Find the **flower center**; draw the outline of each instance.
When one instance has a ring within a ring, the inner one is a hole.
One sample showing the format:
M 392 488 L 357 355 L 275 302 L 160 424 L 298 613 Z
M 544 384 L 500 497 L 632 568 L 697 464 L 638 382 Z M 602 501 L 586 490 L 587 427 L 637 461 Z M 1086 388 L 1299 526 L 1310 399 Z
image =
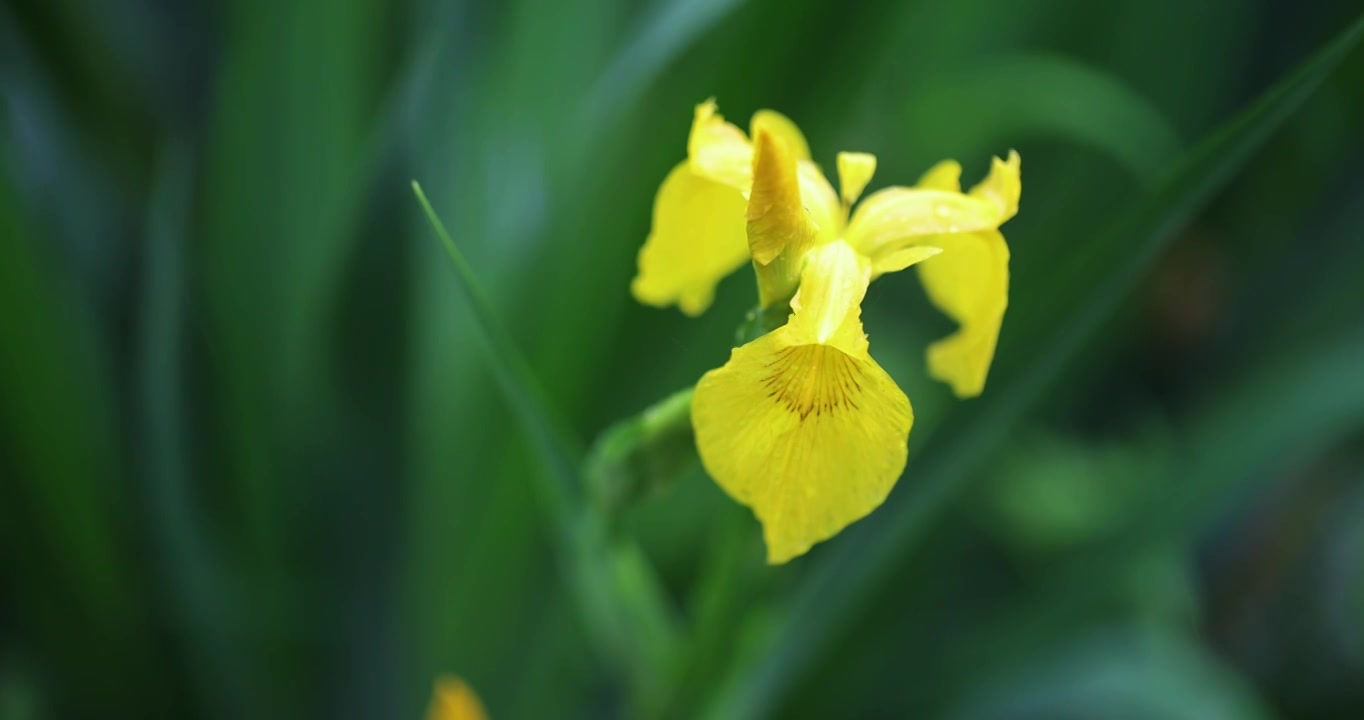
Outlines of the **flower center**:
M 788 411 L 799 416 L 802 421 L 812 414 L 818 416 L 859 408 L 853 397 L 863 389 L 861 369 L 855 360 L 832 346 L 812 344 L 786 347 L 776 353 L 766 363 L 768 373 L 763 382 L 769 396 L 786 407 Z

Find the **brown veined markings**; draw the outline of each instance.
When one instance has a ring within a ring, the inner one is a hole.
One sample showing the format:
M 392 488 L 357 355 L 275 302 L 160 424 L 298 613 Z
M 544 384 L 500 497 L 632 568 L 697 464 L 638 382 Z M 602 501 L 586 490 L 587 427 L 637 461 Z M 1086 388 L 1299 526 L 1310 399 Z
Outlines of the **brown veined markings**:
M 769 374 L 762 382 L 770 395 L 803 421 L 811 414 L 819 415 L 835 412 L 843 408 L 858 409 L 854 396 L 861 391 L 860 372 L 856 361 L 839 350 L 830 346 L 812 344 L 782 348 L 765 364 L 769 369 Z

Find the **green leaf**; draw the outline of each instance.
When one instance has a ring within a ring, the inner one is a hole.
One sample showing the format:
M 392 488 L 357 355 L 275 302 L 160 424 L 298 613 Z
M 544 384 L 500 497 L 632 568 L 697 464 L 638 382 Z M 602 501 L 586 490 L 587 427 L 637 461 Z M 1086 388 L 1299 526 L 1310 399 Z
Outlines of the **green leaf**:
M 562 554 L 562 571 L 598 651 L 641 693 L 650 693 L 662 677 L 662 668 L 670 661 L 677 643 L 675 622 L 668 612 L 661 587 L 646 559 L 632 543 L 610 535 L 606 520 L 586 506 L 581 495 L 583 480 L 579 467 L 584 455 L 580 446 L 545 395 L 527 361 L 496 314 L 473 269 L 454 242 L 416 181 L 411 187 L 454 266 L 485 345 L 499 387 L 534 446 L 547 472 L 533 476 L 546 517 L 554 527 L 557 547 Z
M 5 567 L 16 615 L 25 619 L 14 627 L 22 644 L 46 649 L 51 671 L 98 703 L 108 706 L 155 700 L 148 674 L 156 662 L 150 650 L 147 605 L 117 490 L 124 477 L 116 412 L 118 394 L 108 381 L 114 372 L 101 348 L 93 318 L 78 300 L 77 285 L 50 263 L 51 239 L 35 231 L 9 175 L 9 146 L 0 141 L 0 563 Z M 115 668 L 89 662 L 91 638 L 120 661 Z
M 1014 426 L 1061 376 L 1069 363 L 1138 281 L 1170 238 L 1223 188 L 1254 152 L 1308 99 L 1358 41 L 1364 26 L 1363 17 L 1321 50 L 1301 68 L 1190 154 L 1155 190 L 1116 219 L 1108 231 L 1078 247 L 1070 269 L 1082 268 L 1083 282 L 1056 285 L 1046 305 L 1052 312 L 1006 324 L 997 357 L 998 368 L 976 414 L 960 415 L 934 435 L 935 443 L 910 466 L 914 484 L 902 486 L 876 513 L 825 548 L 771 636 L 768 651 L 751 664 L 739 668 L 709 706 L 710 717 L 758 717 L 770 714 L 781 698 L 818 660 L 821 651 L 837 638 L 959 494 L 976 465 L 1002 444 Z
M 497 315 L 471 266 L 455 244 L 418 183 L 413 180 L 412 189 L 459 276 L 459 287 L 464 294 L 489 354 L 489 364 L 503 393 L 549 470 L 549 475 L 537 476 L 537 489 L 548 511 L 562 527 L 568 527 L 576 498 L 577 463 L 584 454 L 580 445 L 557 414 L 536 379 L 533 371 Z

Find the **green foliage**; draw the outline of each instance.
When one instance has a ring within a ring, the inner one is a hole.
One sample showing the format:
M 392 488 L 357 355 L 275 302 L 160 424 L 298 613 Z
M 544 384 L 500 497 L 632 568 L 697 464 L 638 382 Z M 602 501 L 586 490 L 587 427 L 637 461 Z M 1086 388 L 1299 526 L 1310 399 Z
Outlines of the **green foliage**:
M 0 7 L 4 112 L 0 117 L 0 717 L 420 717 L 437 673 L 459 673 L 496 717 L 929 717 L 1354 718 L 1364 703 L 1364 589 L 1358 516 L 1364 496 L 1364 189 L 1354 171 L 1364 149 L 1364 33 L 1354 3 L 926 0 L 837 4 L 756 0 L 272 3 L 250 0 L 219 6 L 55 1 Z M 957 157 L 974 183 L 990 156 L 1016 147 L 1024 158 L 1021 214 L 1004 228 L 1013 253 L 1010 309 L 985 395 L 962 403 L 924 374 L 924 347 L 951 330 L 911 281 L 879 280 L 865 303 L 876 356 L 912 398 L 916 414 L 907 473 L 879 511 L 787 567 L 766 567 L 756 521 L 707 480 L 691 449 L 688 387 L 727 356 L 736 334 L 783 318 L 750 317 L 752 281 L 735 275 L 701 319 L 637 306 L 627 292 L 657 185 L 683 154 L 692 104 L 714 95 L 731 119 L 771 106 L 798 120 L 826 169 L 839 149 L 876 152 L 879 184 L 908 184 L 938 158 Z

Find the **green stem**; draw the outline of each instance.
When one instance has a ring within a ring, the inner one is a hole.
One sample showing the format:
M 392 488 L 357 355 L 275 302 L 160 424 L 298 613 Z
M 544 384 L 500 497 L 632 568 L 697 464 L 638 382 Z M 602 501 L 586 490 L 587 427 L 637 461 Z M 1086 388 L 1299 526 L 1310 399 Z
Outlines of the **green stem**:
M 693 467 L 697 461 L 690 412 L 693 389 L 687 388 L 668 397 L 635 416 L 617 423 L 604 432 L 593 446 L 585 465 L 585 472 L 593 505 L 607 517 L 615 517 L 642 497 L 667 485 Z
M 695 705 L 707 690 L 715 686 L 728 666 L 728 659 L 741 643 L 736 627 L 741 624 L 743 614 L 750 610 L 751 600 L 761 593 L 763 582 L 772 576 L 760 567 L 762 560 L 754 519 L 748 510 L 736 504 L 728 504 L 714 524 L 715 529 L 697 587 L 690 602 L 693 619 L 687 643 L 674 664 L 667 683 L 659 687 L 659 694 L 649 699 L 644 709 L 645 717 L 664 718 L 691 717 L 696 711 Z

